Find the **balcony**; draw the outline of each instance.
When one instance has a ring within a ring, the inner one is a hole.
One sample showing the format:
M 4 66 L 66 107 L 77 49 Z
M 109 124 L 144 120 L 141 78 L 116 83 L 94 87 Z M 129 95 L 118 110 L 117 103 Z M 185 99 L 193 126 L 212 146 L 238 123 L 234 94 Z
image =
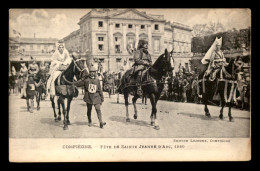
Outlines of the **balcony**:
M 123 52 L 119 50 L 115 50 L 116 55 L 117 54 L 121 54 Z

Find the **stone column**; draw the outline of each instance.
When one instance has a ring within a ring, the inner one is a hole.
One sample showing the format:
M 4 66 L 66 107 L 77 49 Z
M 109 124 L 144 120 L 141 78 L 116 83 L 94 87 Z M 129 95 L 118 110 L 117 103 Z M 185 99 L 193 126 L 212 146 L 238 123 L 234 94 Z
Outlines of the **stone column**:
M 152 36 L 151 25 L 147 25 L 148 33 L 148 47 L 149 51 L 153 52 L 152 45 Z
M 108 38 L 109 36 L 108 40 L 109 44 L 109 50 L 110 48 L 109 52 L 109 56 L 111 54 L 114 54 L 114 43 L 113 36 L 114 28 L 114 24 L 113 23 L 109 23 L 109 34 Z
M 164 37 L 162 35 L 160 38 L 160 54 L 163 53 L 164 53 L 164 48 L 165 50 L 164 43 Z
M 135 42 L 136 42 L 135 44 L 136 50 L 139 42 L 139 27 L 140 25 L 139 24 L 135 24 L 135 30 L 136 38 Z
M 98 45 L 96 39 L 96 37 L 95 32 L 92 32 L 91 34 L 92 40 L 92 44 L 91 42 L 92 46 L 92 55 L 96 54 L 97 53 Z M 85 47 L 84 47 L 84 52 L 86 50 Z M 85 46 L 85 40 L 84 41 L 84 46 Z M 85 39 L 85 37 L 83 38 Z
M 127 44 L 126 39 L 126 24 L 125 23 L 121 24 L 123 25 L 123 49 L 122 47 L 123 53 L 125 53 Z

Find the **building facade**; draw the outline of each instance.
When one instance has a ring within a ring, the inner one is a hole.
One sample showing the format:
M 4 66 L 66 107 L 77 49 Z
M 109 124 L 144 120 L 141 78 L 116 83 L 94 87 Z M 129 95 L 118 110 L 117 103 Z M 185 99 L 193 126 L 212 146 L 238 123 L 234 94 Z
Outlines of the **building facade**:
M 11 68 L 11 66 L 14 66 L 16 70 L 20 70 L 20 63 L 24 62 L 28 67 L 28 65 L 31 61 L 31 57 L 32 57 L 39 63 L 42 61 L 49 62 L 51 61 L 51 57 L 55 50 L 58 39 L 50 38 L 27 38 L 19 37 L 13 38 L 15 37 L 10 37 L 9 40 L 9 68 Z
M 72 47 L 71 44 L 75 44 L 75 42 L 79 42 L 80 53 L 86 58 L 88 64 L 101 61 L 105 70 L 118 72 L 125 58 L 129 60 L 129 66 L 133 65 L 133 56 L 128 53 L 128 47 L 134 46 L 136 48 L 139 40 L 143 39 L 148 41 L 148 50 L 152 57 L 153 62 L 163 53 L 166 47 L 170 51 L 174 50 L 175 65 L 178 66 L 180 62 L 184 66 L 191 57 L 191 29 L 187 26 L 177 23 L 166 22 L 163 15 L 153 15 L 133 9 L 114 9 L 108 10 L 98 9 L 94 9 L 82 17 L 78 23 L 80 27 L 79 32 L 76 30 L 78 40 L 77 40 L 70 35 L 64 38 L 65 44 L 68 48 Z
M 73 32 L 69 35 L 64 38 L 63 39 L 63 40 L 65 44 L 66 49 L 70 52 L 76 51 L 74 52 L 80 52 L 80 31 L 79 29 Z

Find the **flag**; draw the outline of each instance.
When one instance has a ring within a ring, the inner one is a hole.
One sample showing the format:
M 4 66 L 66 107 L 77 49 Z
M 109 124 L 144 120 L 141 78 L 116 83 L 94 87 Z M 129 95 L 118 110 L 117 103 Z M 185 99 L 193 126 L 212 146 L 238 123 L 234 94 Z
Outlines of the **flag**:
M 13 35 L 17 37 L 21 37 L 21 33 L 14 29 L 13 30 Z

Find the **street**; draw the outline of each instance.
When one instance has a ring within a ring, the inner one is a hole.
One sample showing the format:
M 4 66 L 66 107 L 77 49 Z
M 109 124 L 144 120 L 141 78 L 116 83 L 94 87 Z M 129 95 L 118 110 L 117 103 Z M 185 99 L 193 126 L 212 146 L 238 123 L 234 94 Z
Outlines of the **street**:
M 103 116 L 103 120 L 107 123 L 103 129 L 99 128 L 99 124 L 95 109 L 92 109 L 92 118 L 93 126 L 89 128 L 87 117 L 87 108 L 82 96 L 81 92 L 77 98 L 73 99 L 69 115 L 71 124 L 68 130 L 63 130 L 63 114 L 61 121 L 55 122 L 50 100 L 41 101 L 41 106 L 40 111 L 36 111 L 36 103 L 34 100 L 34 113 L 27 112 L 26 100 L 14 94 L 10 94 L 9 99 L 9 137 L 12 138 L 238 138 L 250 136 L 250 113 L 247 111 L 242 111 L 232 107 L 232 115 L 234 118 L 234 122 L 229 122 L 227 114 L 228 108 L 224 108 L 224 121 L 218 118 L 220 107 L 214 106 L 209 106 L 211 118 L 204 117 L 204 105 L 200 104 L 172 102 L 160 100 L 157 105 L 157 117 L 159 122 L 160 130 L 155 130 L 150 124 L 151 105 L 149 99 L 147 99 L 147 105 L 142 104 L 141 99 L 137 99 L 138 118 L 133 120 L 134 109 L 131 102 L 129 106 L 130 122 L 126 122 L 124 100 L 121 94 L 119 105 L 116 100 L 117 95 L 112 95 L 110 99 L 107 92 L 104 91 L 105 101 L 102 105 L 101 109 Z

